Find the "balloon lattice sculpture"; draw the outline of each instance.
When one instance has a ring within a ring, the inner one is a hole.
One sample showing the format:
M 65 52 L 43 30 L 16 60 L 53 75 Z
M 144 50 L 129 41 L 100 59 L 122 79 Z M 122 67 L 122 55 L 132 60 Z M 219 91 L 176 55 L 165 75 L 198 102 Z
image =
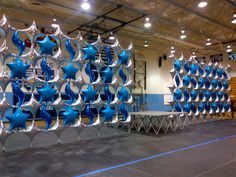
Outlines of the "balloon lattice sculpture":
M 80 34 L 75 38 L 70 38 L 63 33 L 58 25 L 55 32 L 51 34 L 46 34 L 39 32 L 34 21 L 28 29 L 17 29 L 9 25 L 5 15 L 0 22 L 1 43 L 0 52 L 0 57 L 2 66 L 0 76 L 0 84 L 3 94 L 0 104 L 1 118 L 0 133 L 10 133 L 15 131 L 24 132 L 30 132 L 33 130 L 41 130 L 46 131 L 55 130 L 61 127 L 82 127 L 99 125 L 103 125 L 107 123 L 130 122 L 129 108 L 133 100 L 131 92 L 134 85 L 131 76 L 133 70 L 131 58 L 133 45 L 131 44 L 127 49 L 123 49 L 117 39 L 114 44 L 110 45 L 104 44 L 99 35 L 96 42 L 90 44 L 84 40 Z M 18 101 L 16 105 L 10 105 L 5 93 L 8 85 L 11 85 L 13 94 L 17 97 Z M 45 127 L 39 127 L 35 125 L 35 121 L 37 114 L 39 110 L 45 123 Z M 26 83 L 30 86 L 30 99 L 26 101 L 25 96 L 25 92 L 23 88 Z M 53 124 L 53 116 L 46 110 L 50 105 L 56 112 L 56 120 Z M 44 79 L 38 77 L 36 73 L 36 66 L 41 68 L 44 74 Z M 10 121 L 10 128 L 5 127 L 4 117 Z M 82 111 L 87 116 L 89 121 L 84 121 L 81 118 Z M 62 93 L 69 97 L 69 101 L 62 101 Z M 5 115 L 6 111 L 11 108 L 14 108 L 13 113 Z M 56 67 L 52 68 L 48 65 L 49 61 L 54 63 Z M 31 124 L 27 127 L 27 119 L 32 118 Z M 102 51 L 105 51 L 105 60 L 102 59 Z M 33 73 L 28 74 L 27 72 L 30 67 Z M 61 124 L 59 119 L 60 114 L 63 119 Z M 14 48 L 18 50 L 11 50 L 11 46 Z M 39 98 L 35 97 L 39 94 Z M 9 74 L 6 69 L 9 69 Z
M 229 65 L 225 68 L 217 63 L 213 63 L 205 64 L 204 62 L 198 63 L 193 56 L 187 60 L 182 56 L 178 59 L 174 57 L 173 62 L 173 67 L 170 72 L 173 82 L 169 87 L 173 97 L 169 102 L 171 106 L 173 111 L 182 112 L 187 113 L 189 117 L 194 117 L 198 119 L 200 116 L 204 118 L 209 115 L 218 114 L 223 113 L 230 112 L 230 99 L 229 94 L 230 90 L 229 86 L 230 76 L 229 77 L 230 66 Z

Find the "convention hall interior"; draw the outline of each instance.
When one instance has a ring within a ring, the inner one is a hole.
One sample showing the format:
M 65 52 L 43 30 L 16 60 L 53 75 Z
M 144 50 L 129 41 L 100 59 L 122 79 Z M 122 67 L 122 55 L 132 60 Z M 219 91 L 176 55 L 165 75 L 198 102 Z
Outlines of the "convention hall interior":
M 37 0 L 0 0 L 0 177 L 168 177 L 236 177 L 236 28 L 236 0 Z

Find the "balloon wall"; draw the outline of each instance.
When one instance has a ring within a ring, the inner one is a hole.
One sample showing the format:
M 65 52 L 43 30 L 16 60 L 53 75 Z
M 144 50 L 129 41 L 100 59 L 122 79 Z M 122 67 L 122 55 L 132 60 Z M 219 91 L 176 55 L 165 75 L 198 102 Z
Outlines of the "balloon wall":
M 229 94 L 230 90 L 229 85 L 230 78 L 229 73 L 229 65 L 225 68 L 217 63 L 212 63 L 206 64 L 203 62 L 198 63 L 193 56 L 188 59 L 186 59 L 182 56 L 178 59 L 174 57 L 173 62 L 173 67 L 170 71 L 173 82 L 169 87 L 173 97 L 169 102 L 172 107 L 173 111 L 189 113 L 187 114 L 191 117 L 199 118 L 201 116 L 205 118 L 214 114 L 218 114 L 223 113 L 230 112 L 230 99 Z
M 1 35 L 0 42 L 0 57 L 1 61 L 0 84 L 2 92 L 2 98 L 0 102 L 1 120 L 1 133 L 22 132 L 31 132 L 32 130 L 43 131 L 55 130 L 64 127 L 82 127 L 99 125 L 103 125 L 108 123 L 129 122 L 130 120 L 129 108 L 133 100 L 131 93 L 134 84 L 131 78 L 131 74 L 133 70 L 131 58 L 133 45 L 131 44 L 127 49 L 123 49 L 117 39 L 113 45 L 105 45 L 99 36 L 96 42 L 90 44 L 84 40 L 80 34 L 75 38 L 70 38 L 63 33 L 58 25 L 54 33 L 45 35 L 38 30 L 34 21 L 28 29 L 18 29 L 11 26 L 4 15 L 0 23 L 0 31 Z M 7 99 L 6 94 L 6 88 L 11 85 L 13 95 L 17 97 L 17 104 L 11 105 Z M 46 125 L 38 128 L 35 124 L 36 114 L 39 110 Z M 30 99 L 26 102 L 24 87 L 26 83 L 30 88 Z M 40 78 L 35 74 L 36 70 L 36 66 L 40 66 L 43 72 L 44 78 Z M 55 110 L 56 116 L 49 113 L 47 108 L 51 106 Z M 66 94 L 70 99 L 69 101 L 62 100 L 62 94 Z M 49 66 L 48 62 L 53 62 L 56 67 L 55 71 Z M 3 119 L 7 119 L 10 123 L 10 127 L 6 127 Z M 5 114 L 7 110 L 13 108 L 14 111 L 10 114 Z M 89 120 L 81 118 L 82 111 Z M 105 52 L 105 59 L 102 59 L 101 52 Z M 32 67 L 32 72 L 27 74 L 28 69 Z M 31 124 L 27 126 L 27 120 L 31 120 Z M 16 49 L 14 51 L 8 46 L 12 46 Z M 59 116 L 63 119 L 60 124 Z M 53 116 L 57 117 L 55 122 Z M 37 94 L 40 98 L 35 98 Z M 100 95 L 104 95 L 103 99 Z

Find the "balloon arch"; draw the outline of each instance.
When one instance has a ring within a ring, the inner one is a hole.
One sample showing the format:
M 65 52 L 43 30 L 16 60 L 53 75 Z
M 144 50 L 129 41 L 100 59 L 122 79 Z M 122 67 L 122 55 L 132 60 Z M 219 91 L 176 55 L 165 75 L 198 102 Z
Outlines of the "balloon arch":
M 131 74 L 133 70 L 131 58 L 133 46 L 132 42 L 127 49 L 123 49 L 117 39 L 113 45 L 104 44 L 99 35 L 96 42 L 92 43 L 86 42 L 80 34 L 75 38 L 71 38 L 65 35 L 61 30 L 59 25 L 57 25 L 55 33 L 46 35 L 40 32 L 37 28 L 35 21 L 28 29 L 17 29 L 9 25 L 5 15 L 0 22 L 1 43 L 0 52 L 0 57 L 2 66 L 0 74 L 0 85 L 3 93 L 0 103 L 1 118 L 0 135 L 16 132 L 49 131 L 59 129 L 63 127 L 87 127 L 107 124 L 108 123 L 114 124 L 120 122 L 124 123 L 130 121 L 129 108 L 133 101 L 131 93 L 134 84 L 131 78 Z M 6 96 L 7 85 L 11 85 L 13 95 L 17 98 L 17 104 L 10 104 Z M 36 126 L 35 122 L 37 111 L 41 112 L 42 118 L 45 122 L 45 126 Z M 56 120 L 54 124 L 52 116 L 48 111 L 48 107 L 52 107 L 56 114 Z M 29 86 L 30 99 L 26 101 L 24 87 L 25 85 Z M 36 69 L 38 65 L 43 72 L 44 78 L 39 78 L 36 74 Z M 17 50 L 10 50 L 9 44 L 10 39 Z M 81 117 L 82 112 L 88 117 L 89 121 L 84 121 Z M 69 101 L 62 100 L 62 93 L 68 96 Z M 56 65 L 53 70 L 49 65 L 49 60 Z M 10 124 L 9 129 L 4 125 L 7 118 Z M 10 114 L 6 114 L 7 110 L 13 108 L 14 112 Z M 105 53 L 105 60 L 102 59 L 101 54 L 103 50 Z M 31 119 L 31 124 L 27 126 L 27 119 Z M 59 116 L 63 116 L 63 122 L 60 123 Z M 27 45 L 25 40 L 22 36 L 27 37 Z M 32 72 L 27 73 L 31 67 Z M 10 73 L 6 72 L 9 68 Z M 86 82 L 85 76 L 88 78 Z

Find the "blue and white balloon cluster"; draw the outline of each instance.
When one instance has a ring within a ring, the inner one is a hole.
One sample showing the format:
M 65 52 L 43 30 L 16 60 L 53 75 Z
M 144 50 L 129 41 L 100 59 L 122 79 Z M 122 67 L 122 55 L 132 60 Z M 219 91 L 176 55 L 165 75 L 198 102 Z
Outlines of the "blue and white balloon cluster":
M 187 61 L 182 55 L 179 59 L 174 58 L 173 63 L 173 67 L 170 72 L 173 80 L 173 84 L 169 88 L 173 96 L 173 97 L 169 102 L 172 107 L 172 111 L 183 112 L 188 113 L 188 115 L 194 117 L 199 118 L 200 116 L 205 117 L 208 115 L 230 112 L 230 99 L 229 94 L 230 90 L 229 85 L 230 78 L 229 73 L 229 65 L 225 68 L 217 63 L 213 63 L 205 64 L 204 62 L 198 63 L 194 57 L 190 57 Z
M 0 49 L 0 57 L 2 65 L 0 76 L 0 85 L 3 92 L 3 96 L 0 102 L 1 122 L 1 130 L 0 134 L 6 132 L 18 131 L 29 132 L 33 130 L 55 130 L 61 127 L 70 126 L 74 127 L 102 125 L 106 123 L 130 122 L 129 106 L 133 101 L 131 93 L 134 84 L 131 78 L 131 74 L 133 70 L 131 58 L 133 45 L 131 44 L 127 49 L 123 49 L 117 39 L 114 44 L 110 45 L 103 44 L 99 35 L 96 42 L 92 43 L 87 43 L 80 34 L 75 38 L 71 38 L 63 34 L 58 24 L 55 33 L 47 35 L 39 31 L 34 21 L 28 29 L 17 29 L 10 26 L 4 15 L 0 23 L 1 42 Z M 17 105 L 10 105 L 5 93 L 6 88 L 10 83 L 12 86 L 12 92 L 18 99 Z M 41 128 L 35 126 L 35 122 L 36 114 L 40 109 L 42 117 L 45 121 L 45 127 Z M 31 97 L 29 101 L 25 101 L 25 94 L 20 84 L 27 84 L 31 87 Z M 57 114 L 56 122 L 53 124 L 52 115 L 47 110 L 47 106 L 52 106 Z M 44 79 L 41 79 L 36 75 L 35 68 L 39 63 L 44 75 Z M 7 39 L 12 38 L 12 43 L 17 49 L 17 53 L 10 50 Z M 5 116 L 5 111 L 11 108 L 16 108 L 12 114 Z M 80 118 L 83 111 L 89 119 L 88 123 Z M 9 129 L 5 127 L 3 120 L 4 116 L 10 123 Z M 55 74 L 48 63 L 49 61 L 56 64 Z M 62 101 L 62 93 L 64 93 L 69 97 L 69 101 Z M 106 54 L 106 60 L 102 60 L 101 55 L 103 49 Z M 27 119 L 32 118 L 32 125 L 26 126 Z M 64 124 L 60 125 L 59 117 L 62 114 Z M 33 71 L 28 77 L 27 70 L 31 67 Z M 26 47 L 26 40 L 22 36 L 26 37 L 28 41 L 28 47 Z M 10 71 L 10 76 L 7 71 L 7 67 Z M 40 95 L 38 100 L 35 95 Z M 89 77 L 88 81 L 84 78 Z M 119 115 L 122 115 L 119 120 Z M 104 94 L 103 98 L 100 96 Z M 113 50 L 114 56 L 112 54 Z

